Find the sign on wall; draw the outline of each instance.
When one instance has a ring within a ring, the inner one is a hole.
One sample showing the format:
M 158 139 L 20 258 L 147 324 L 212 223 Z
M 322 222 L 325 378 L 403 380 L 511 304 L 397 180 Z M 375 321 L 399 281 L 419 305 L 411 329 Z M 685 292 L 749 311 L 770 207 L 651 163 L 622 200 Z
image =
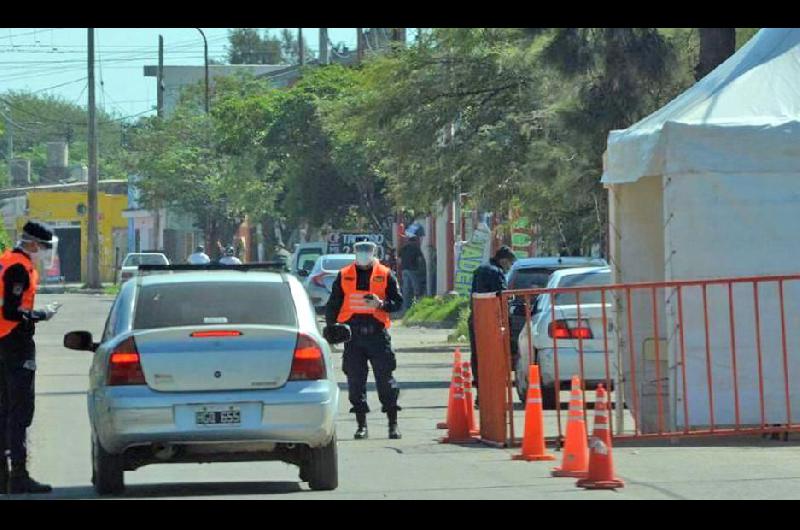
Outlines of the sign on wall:
M 455 276 L 455 290 L 460 294 L 464 296 L 469 296 L 471 288 L 473 275 L 474 271 L 489 257 L 491 242 L 491 231 L 487 223 L 481 222 L 472 233 L 472 237 L 468 243 L 457 245 L 457 258 Z

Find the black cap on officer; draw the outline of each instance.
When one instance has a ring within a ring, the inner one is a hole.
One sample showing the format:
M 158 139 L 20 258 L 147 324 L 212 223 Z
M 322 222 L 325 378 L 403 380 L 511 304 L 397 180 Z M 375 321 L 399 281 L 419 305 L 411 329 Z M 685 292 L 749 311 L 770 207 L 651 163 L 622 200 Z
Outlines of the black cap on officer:
M 33 241 L 40 244 L 46 248 L 52 248 L 53 232 L 42 224 L 34 221 L 28 221 L 23 228 L 22 240 Z

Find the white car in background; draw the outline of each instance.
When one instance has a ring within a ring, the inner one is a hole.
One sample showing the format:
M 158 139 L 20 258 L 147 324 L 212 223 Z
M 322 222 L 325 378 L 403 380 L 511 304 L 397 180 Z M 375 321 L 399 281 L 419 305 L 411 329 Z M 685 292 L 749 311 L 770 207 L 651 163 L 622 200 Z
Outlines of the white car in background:
M 119 282 L 120 284 L 137 275 L 139 265 L 169 265 L 169 259 L 162 253 L 128 253 L 123 261 L 119 273 Z
M 572 375 L 580 375 L 580 350 L 582 345 L 585 388 L 593 388 L 606 381 L 606 362 L 601 295 L 599 290 L 580 292 L 580 321 L 578 321 L 578 310 L 575 293 L 560 293 L 555 296 L 555 322 L 553 322 L 553 297 L 550 293 L 538 296 L 531 320 L 530 331 L 524 326 L 518 337 L 519 358 L 515 370 L 515 380 L 520 399 L 524 402 L 528 387 L 528 365 L 539 364 L 544 409 L 555 409 L 556 389 L 569 389 Z M 551 275 L 546 288 L 599 286 L 611 284 L 611 270 L 607 267 L 587 267 L 558 270 Z M 615 335 L 613 331 L 613 316 L 611 293 L 607 291 L 605 309 L 609 356 L 609 374 L 613 383 L 617 369 Z M 554 357 L 555 350 L 553 342 L 557 342 L 558 369 L 558 381 L 556 381 Z M 529 348 L 529 334 L 533 335 L 533 347 Z
M 99 494 L 118 494 L 124 490 L 124 473 L 149 464 L 259 461 L 276 460 L 299 466 L 300 481 L 306 481 L 313 490 L 333 490 L 339 485 L 335 425 L 339 394 L 330 347 L 319 332 L 307 295 L 297 279 L 287 274 L 256 270 L 248 265 L 209 271 L 180 270 L 181 264 L 167 272 L 141 276 L 124 284 L 112 307 L 102 337 L 96 343 L 88 331 L 74 331 L 63 337 L 66 348 L 93 352 L 87 398 L 92 437 L 93 484 Z
M 300 276 L 303 277 L 303 284 L 313 305 L 317 311 L 323 311 L 328 302 L 331 292 L 333 284 L 340 270 L 354 262 L 355 258 L 355 254 L 330 254 L 319 257 L 310 272 L 300 271 Z

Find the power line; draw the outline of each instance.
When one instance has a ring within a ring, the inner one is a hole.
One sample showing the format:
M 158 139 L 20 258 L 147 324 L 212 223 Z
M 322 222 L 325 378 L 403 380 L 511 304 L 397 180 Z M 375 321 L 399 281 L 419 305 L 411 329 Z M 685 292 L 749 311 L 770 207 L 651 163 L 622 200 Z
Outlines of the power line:
M 9 32 L 9 36 L 0 36 L 0 39 L 10 39 L 13 41 L 13 37 L 20 37 L 35 34 L 40 31 L 63 29 L 67 28 L 48 28 L 38 29 L 31 32 L 24 33 L 18 34 L 11 34 L 11 28 L 8 28 Z

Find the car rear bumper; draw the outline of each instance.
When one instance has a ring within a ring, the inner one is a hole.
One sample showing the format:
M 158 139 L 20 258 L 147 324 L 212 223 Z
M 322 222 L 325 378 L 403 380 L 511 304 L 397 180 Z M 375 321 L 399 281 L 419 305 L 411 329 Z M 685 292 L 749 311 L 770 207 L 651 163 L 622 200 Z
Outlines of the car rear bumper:
M 604 351 L 583 350 L 583 380 L 588 384 L 606 381 L 606 357 Z M 573 348 L 557 348 L 558 360 L 558 378 L 561 384 L 569 383 L 573 375 L 581 375 L 580 357 L 578 349 Z M 556 377 L 555 370 L 554 349 L 550 348 L 538 349 L 538 355 L 541 381 L 543 385 L 551 386 L 555 384 Z M 614 351 L 609 351 L 609 379 L 613 381 L 617 372 L 616 355 Z
M 311 447 L 318 447 L 328 442 L 333 434 L 339 391 L 334 381 L 290 382 L 278 389 L 228 392 L 157 392 L 145 386 L 104 387 L 89 397 L 89 411 L 93 428 L 105 450 L 118 455 L 131 446 L 154 444 L 194 444 L 260 442 L 307 444 Z M 236 405 L 241 411 L 241 424 L 234 426 L 204 426 L 195 424 L 194 411 L 206 405 L 225 406 Z

